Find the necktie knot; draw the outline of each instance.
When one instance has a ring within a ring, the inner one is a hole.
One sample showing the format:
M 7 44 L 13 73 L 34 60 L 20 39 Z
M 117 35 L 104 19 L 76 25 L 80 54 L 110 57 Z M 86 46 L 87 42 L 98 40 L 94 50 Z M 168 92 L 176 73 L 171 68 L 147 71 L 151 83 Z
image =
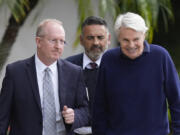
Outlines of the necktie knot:
M 95 62 L 91 62 L 90 65 L 92 69 L 93 69 L 97 68 L 97 64 Z
M 49 73 L 51 71 L 50 68 L 48 68 L 48 67 L 44 69 L 44 71 Z

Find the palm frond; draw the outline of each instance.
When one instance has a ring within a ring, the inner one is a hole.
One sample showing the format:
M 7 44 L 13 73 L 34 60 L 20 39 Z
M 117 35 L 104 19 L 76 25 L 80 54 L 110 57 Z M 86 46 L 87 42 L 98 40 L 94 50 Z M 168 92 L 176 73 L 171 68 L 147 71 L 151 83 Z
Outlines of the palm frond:
M 145 21 L 147 26 L 148 26 L 149 30 L 147 34 L 147 38 L 149 42 L 152 42 L 152 40 L 154 28 L 152 25 L 152 14 L 151 10 L 150 5 L 147 1 L 148 0 L 137 0 L 137 12 L 143 17 Z
M 79 37 L 81 33 L 81 26 L 85 18 L 89 16 L 94 14 L 93 11 L 91 0 L 76 0 L 78 8 L 79 20 L 78 26 L 77 28 L 76 35 L 74 43 L 73 42 L 74 47 L 77 47 L 79 43 Z
M 117 16 L 120 11 L 120 9 L 117 4 L 115 0 L 107 0 L 108 9 L 107 7 L 108 10 L 107 10 L 110 15 L 111 17 L 112 15 L 114 22 Z
M 114 21 L 120 11 L 119 10 L 118 4 L 117 4 L 115 0 L 99 0 L 99 14 L 101 17 L 105 17 L 106 14 L 109 14 L 112 18 Z
M 136 10 L 136 1 L 132 0 L 117 0 L 118 8 L 119 6 L 120 12 L 118 13 L 131 12 L 135 12 Z
M 148 0 L 149 7 L 150 9 L 149 10 L 151 14 L 152 19 L 151 20 L 151 27 L 155 30 L 157 30 L 157 26 L 159 26 L 157 24 L 158 20 L 159 16 L 158 18 L 159 12 L 159 4 L 157 0 Z
M 167 33 L 168 29 L 168 20 L 170 20 L 174 22 L 174 17 L 172 7 L 170 0 L 160 0 L 159 3 L 159 7 L 162 14 L 164 25 L 165 30 Z
M 99 0 L 99 15 L 102 17 L 104 17 L 106 13 L 108 5 L 107 4 L 107 0 Z
M 8 7 L 8 8 L 12 14 L 16 21 L 16 22 L 20 22 L 26 15 L 26 11 L 30 9 L 29 4 L 30 6 L 29 0 L 0 0 L 0 8 L 4 7 Z

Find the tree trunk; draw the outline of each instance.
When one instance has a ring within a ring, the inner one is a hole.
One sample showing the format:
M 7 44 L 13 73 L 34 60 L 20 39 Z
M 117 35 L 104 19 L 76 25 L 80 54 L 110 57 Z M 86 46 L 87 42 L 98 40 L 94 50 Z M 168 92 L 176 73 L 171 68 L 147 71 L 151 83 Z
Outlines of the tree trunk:
M 16 21 L 13 16 L 12 13 L 9 19 L 9 23 L 5 31 L 4 35 L 0 44 L 0 73 L 2 69 L 4 64 L 6 61 L 8 57 L 12 47 L 15 41 L 17 36 L 20 29 L 24 23 L 28 16 L 38 3 L 39 0 L 29 0 L 29 5 L 30 3 L 29 7 L 31 8 L 27 9 L 29 10 L 25 9 L 26 13 L 25 17 L 20 20 L 20 22 L 16 22 Z

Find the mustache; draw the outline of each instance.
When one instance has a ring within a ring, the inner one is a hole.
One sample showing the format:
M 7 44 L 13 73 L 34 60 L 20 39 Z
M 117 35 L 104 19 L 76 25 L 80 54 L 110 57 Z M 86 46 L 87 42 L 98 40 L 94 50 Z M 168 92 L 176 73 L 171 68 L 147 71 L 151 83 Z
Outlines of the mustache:
M 98 45 L 92 45 L 91 50 L 96 49 L 102 49 L 102 46 Z

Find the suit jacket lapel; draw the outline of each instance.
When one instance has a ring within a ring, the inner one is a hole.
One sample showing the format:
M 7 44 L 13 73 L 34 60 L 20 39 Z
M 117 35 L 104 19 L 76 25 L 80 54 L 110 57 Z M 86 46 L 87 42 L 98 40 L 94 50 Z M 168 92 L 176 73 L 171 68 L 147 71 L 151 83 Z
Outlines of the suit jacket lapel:
M 66 83 L 65 79 L 64 79 L 66 75 L 65 74 L 64 69 L 65 71 L 64 66 L 64 65 L 62 61 L 63 60 L 58 60 L 57 64 L 58 70 L 58 79 L 59 93 L 60 106 L 61 112 L 63 109 L 64 104 L 65 105 L 66 95 L 65 86 L 66 88 Z
M 32 89 L 35 99 L 36 102 L 41 112 L 42 108 L 41 110 L 41 105 L 39 91 L 37 79 L 35 64 L 35 56 L 31 57 L 27 62 L 27 66 L 26 70 L 27 68 L 27 72 L 29 80 L 29 81 L 31 84 Z
M 78 64 L 76 64 L 82 67 L 83 67 L 83 54 L 82 52 L 79 56 Z
M 83 67 L 83 53 L 81 53 L 79 54 L 71 57 L 73 58 L 70 60 L 72 63 L 77 65 Z

